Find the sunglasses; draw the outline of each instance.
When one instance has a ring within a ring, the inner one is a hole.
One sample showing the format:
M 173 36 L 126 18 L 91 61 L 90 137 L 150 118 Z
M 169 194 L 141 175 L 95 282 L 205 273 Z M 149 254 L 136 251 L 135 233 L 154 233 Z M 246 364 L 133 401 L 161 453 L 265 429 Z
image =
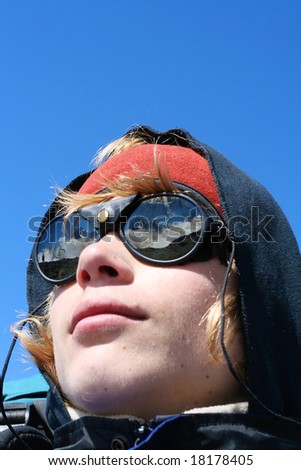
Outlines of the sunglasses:
M 132 196 L 110 200 L 99 204 L 85 207 L 79 210 L 66 219 L 64 216 L 58 216 L 51 220 L 41 231 L 37 239 L 33 254 L 34 261 L 41 275 L 48 281 L 57 285 L 65 284 L 75 279 L 80 254 L 89 245 L 101 241 L 110 243 L 110 237 L 104 237 L 110 233 L 117 233 L 132 255 L 146 263 L 159 266 L 168 266 L 184 264 L 190 261 L 207 261 L 218 255 L 224 246 L 227 239 L 227 231 L 224 223 L 212 204 L 205 197 L 198 193 L 194 199 L 184 193 L 159 193 L 142 197 L 138 193 Z

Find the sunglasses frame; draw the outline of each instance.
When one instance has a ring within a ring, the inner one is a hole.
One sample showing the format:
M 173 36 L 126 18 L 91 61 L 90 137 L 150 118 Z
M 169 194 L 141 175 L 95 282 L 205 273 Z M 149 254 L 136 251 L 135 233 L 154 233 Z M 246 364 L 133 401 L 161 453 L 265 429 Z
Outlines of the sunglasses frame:
M 93 226 L 99 230 L 99 238 L 85 245 L 82 251 L 88 246 L 99 241 L 108 233 L 117 233 L 131 254 L 138 259 L 147 264 L 164 267 L 185 264 L 192 261 L 207 261 L 218 255 L 227 240 L 228 230 L 221 216 L 209 200 L 200 193 L 189 188 L 189 191 L 173 192 L 161 192 L 143 196 L 138 193 L 128 197 L 108 200 L 95 205 L 84 207 L 71 215 L 78 215 L 84 219 L 97 221 Z M 175 197 L 187 200 L 204 216 L 204 222 L 198 241 L 189 252 L 182 256 L 173 260 L 157 260 L 146 256 L 133 248 L 124 233 L 123 229 L 129 217 L 144 201 L 158 197 Z M 62 279 L 51 279 L 43 272 L 38 261 L 38 250 L 39 244 L 43 236 L 50 226 L 58 220 L 66 221 L 64 216 L 60 215 L 54 217 L 50 220 L 42 227 L 36 240 L 33 252 L 33 259 L 36 267 L 41 276 L 50 283 L 57 285 L 63 285 L 75 280 L 76 276 L 76 270 L 73 274 Z M 101 212 L 104 221 L 99 223 L 99 216 Z

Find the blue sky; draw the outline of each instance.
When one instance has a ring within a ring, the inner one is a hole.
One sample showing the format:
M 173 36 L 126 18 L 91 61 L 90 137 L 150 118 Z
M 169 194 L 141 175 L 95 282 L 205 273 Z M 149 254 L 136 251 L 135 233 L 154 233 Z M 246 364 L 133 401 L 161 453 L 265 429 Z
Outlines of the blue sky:
M 118 137 L 135 124 L 148 124 L 161 131 L 177 126 L 185 128 L 201 140 L 218 149 L 239 166 L 264 184 L 275 197 L 286 214 L 301 245 L 300 187 L 301 109 L 301 4 L 298 0 L 2 0 L 0 6 L 0 83 L 1 223 L 2 231 L 0 318 L 0 361 L 2 365 L 10 340 L 9 327 L 16 319 L 18 312 L 26 311 L 25 277 L 27 260 L 31 250 L 29 220 L 35 216 L 41 216 L 51 201 L 55 184 L 63 186 L 76 176 L 88 170 L 90 161 L 99 147 Z M 21 348 L 17 347 L 7 375 L 8 379 L 25 378 L 34 372 L 30 364 L 20 361 Z

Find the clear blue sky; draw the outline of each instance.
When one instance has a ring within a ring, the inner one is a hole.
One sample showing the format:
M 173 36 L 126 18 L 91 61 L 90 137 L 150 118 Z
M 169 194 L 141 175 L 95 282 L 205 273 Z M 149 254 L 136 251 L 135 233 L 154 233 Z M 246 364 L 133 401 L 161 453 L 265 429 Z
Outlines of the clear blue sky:
M 96 150 L 137 123 L 148 124 L 159 130 L 180 126 L 225 154 L 240 167 L 262 182 L 276 198 L 286 214 L 301 245 L 300 185 L 301 163 L 301 2 L 296 0 L 2 0 L 0 7 L 0 76 L 1 234 L 0 361 L 2 365 L 10 341 L 9 326 L 15 320 L 17 312 L 26 311 L 25 276 L 27 260 L 32 247 L 27 239 L 32 233 L 27 225 L 31 217 L 41 215 L 51 200 L 53 183 L 63 186 L 74 177 L 87 170 Z M 8 373 L 8 379 L 28 377 L 34 371 L 18 359 L 21 351 L 18 346 Z

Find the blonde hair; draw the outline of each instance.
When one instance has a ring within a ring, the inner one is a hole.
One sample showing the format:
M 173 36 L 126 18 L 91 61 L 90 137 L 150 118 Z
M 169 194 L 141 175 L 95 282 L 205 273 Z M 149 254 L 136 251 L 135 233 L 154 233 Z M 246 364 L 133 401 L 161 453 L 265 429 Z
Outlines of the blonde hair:
M 155 168 L 156 174 L 141 174 L 138 169 L 134 178 L 122 175 L 112 181 L 106 181 L 106 191 L 96 194 L 82 194 L 68 190 L 61 191 L 57 199 L 66 218 L 82 207 L 89 205 L 96 204 L 113 197 L 123 197 L 137 193 L 144 195 L 167 191 L 172 192 L 180 191 L 173 182 L 166 167 L 155 160 Z M 46 372 L 59 388 L 59 382 L 55 371 L 53 344 L 49 316 L 49 312 L 53 296 L 53 291 L 48 298 L 48 304 L 44 315 L 35 317 L 28 317 L 20 323 L 28 323 L 30 327 L 25 330 L 14 329 L 21 340 L 24 347 L 29 353 L 40 370 Z M 106 158 L 112 158 L 123 150 L 136 146 L 156 141 L 152 134 L 147 133 L 144 128 L 140 128 L 140 133 L 129 133 L 100 150 L 94 160 L 94 164 L 99 165 Z M 240 300 L 237 291 L 225 295 L 225 333 L 224 340 L 226 347 L 231 345 L 233 337 L 241 333 L 242 329 L 240 310 Z M 221 300 L 217 300 L 211 307 L 206 316 L 207 328 L 208 348 L 213 358 L 217 361 L 223 361 L 223 356 L 220 344 L 221 318 Z

